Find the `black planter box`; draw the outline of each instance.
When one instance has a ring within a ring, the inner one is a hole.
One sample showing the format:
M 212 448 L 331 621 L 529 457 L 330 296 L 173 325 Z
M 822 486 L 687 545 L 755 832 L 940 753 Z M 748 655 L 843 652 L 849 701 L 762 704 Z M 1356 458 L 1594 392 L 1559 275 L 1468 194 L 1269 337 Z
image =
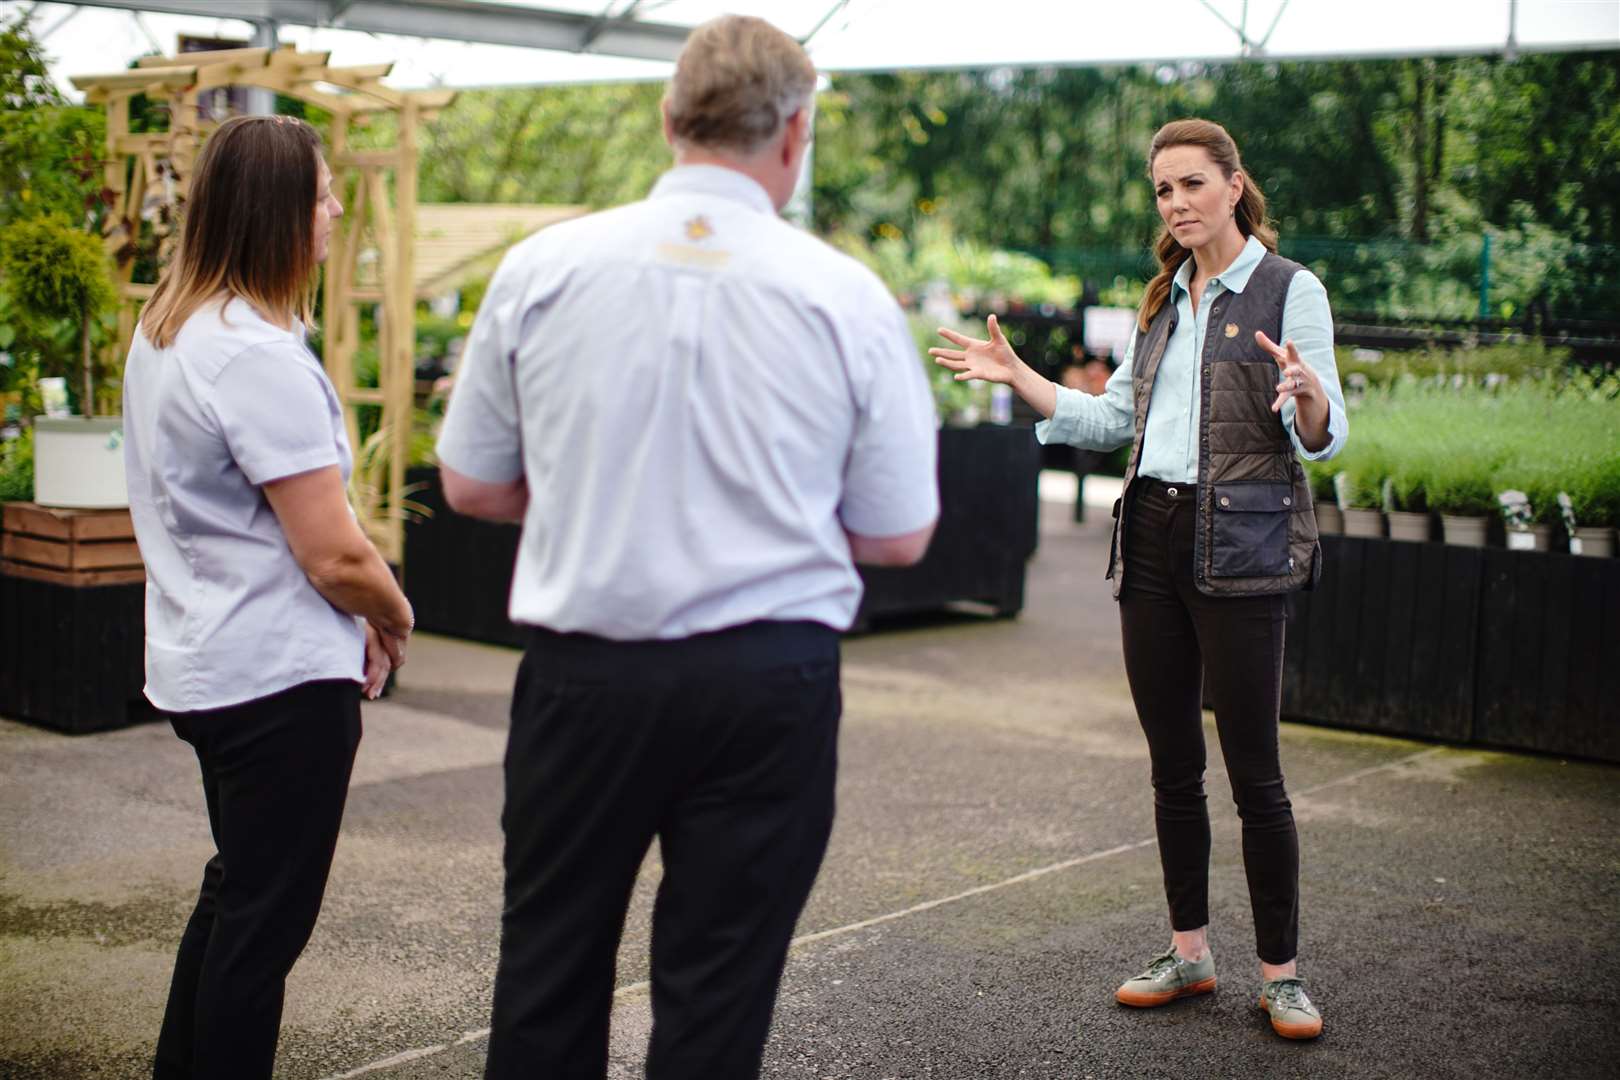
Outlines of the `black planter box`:
M 902 569 L 862 569 L 867 588 L 856 626 L 896 614 L 935 610 L 957 600 L 987 604 L 999 615 L 1014 615 L 1023 605 L 1025 567 L 1037 543 L 1039 448 L 1029 428 L 985 426 L 971 429 L 942 429 L 938 443 L 942 516 L 928 555 L 918 566 Z M 446 509 L 436 468 L 411 470 L 407 483 L 420 486 L 410 497 L 432 512 L 432 516 L 406 524 L 404 586 L 414 608 L 418 629 L 489 643 L 522 646 L 525 633 L 507 619 L 508 593 L 519 540 L 519 526 L 477 522 Z
M 999 616 L 1013 616 L 1023 607 L 1026 566 L 1037 547 L 1041 451 L 1031 428 L 984 425 L 974 428 L 945 428 L 940 431 L 938 460 L 941 514 L 929 551 L 918 565 L 905 568 L 860 568 L 866 589 L 855 624 L 858 629 L 886 616 L 938 610 L 951 603 L 965 601 L 987 605 Z
M 1292 719 L 1453 742 L 1620 761 L 1620 560 L 1329 535 L 1322 540 L 1326 568 L 1317 589 L 1290 597 L 1282 713 Z
M 416 629 L 500 645 L 521 646 L 525 639 L 523 631 L 508 619 L 508 595 L 520 537 L 519 525 L 486 523 L 453 512 L 445 505 L 437 468 L 410 469 L 407 478 L 411 498 L 432 515 L 408 522 L 405 529 L 404 588 L 415 612 Z
M 0 716 L 74 734 L 107 730 L 158 718 L 158 714 L 144 698 L 144 584 L 69 586 L 0 575 Z
M 1620 762 L 1620 559 L 1572 556 L 1566 554 L 1487 550 L 1483 565 L 1474 738 L 1480 743 Z

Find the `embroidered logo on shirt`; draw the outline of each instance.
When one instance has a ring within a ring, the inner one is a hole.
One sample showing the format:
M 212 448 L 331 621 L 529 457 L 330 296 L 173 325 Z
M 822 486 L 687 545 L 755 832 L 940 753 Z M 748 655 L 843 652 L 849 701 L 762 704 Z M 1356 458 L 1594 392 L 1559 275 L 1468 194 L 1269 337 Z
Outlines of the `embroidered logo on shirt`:
M 1236 337 L 1239 332 L 1239 326 L 1235 323 L 1227 323 L 1224 329 L 1225 337 L 1229 339 Z
M 698 215 L 685 223 L 685 234 L 688 239 L 694 241 L 703 241 L 714 234 L 714 230 L 704 216 Z

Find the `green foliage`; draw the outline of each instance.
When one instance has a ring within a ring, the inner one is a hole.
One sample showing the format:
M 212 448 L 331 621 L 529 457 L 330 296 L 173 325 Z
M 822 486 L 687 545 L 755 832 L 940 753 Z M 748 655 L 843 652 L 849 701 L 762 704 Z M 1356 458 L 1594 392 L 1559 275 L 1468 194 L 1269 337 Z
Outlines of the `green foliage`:
M 1032 256 L 991 248 L 979 242 L 955 236 L 943 221 L 926 221 L 909 240 L 892 230 L 871 243 L 848 233 L 833 238 L 833 243 L 871 268 L 900 297 L 919 297 L 937 284 L 947 285 L 959 310 L 1002 308 L 1010 301 L 1067 308 L 1074 306 L 1079 294 L 1079 280 L 1069 275 L 1054 275 L 1046 264 Z
M 0 501 L 32 501 L 34 490 L 34 434 L 32 428 L 26 428 L 19 438 L 0 441 Z
M 1341 346 L 1335 349 L 1341 380 L 1348 385 L 1380 386 L 1411 379 L 1477 383 L 1557 378 L 1569 369 L 1570 351 L 1566 348 L 1548 346 L 1538 340 L 1524 341 L 1455 349 L 1431 348 L 1382 352 Z
M 1310 265 L 1327 284 L 1337 309 L 1391 315 L 1466 317 L 1478 314 L 1482 239 L 1492 237 L 1491 314 L 1514 318 L 1535 307 L 1578 318 L 1620 314 L 1620 72 L 1613 53 L 1525 56 L 1512 63 L 1474 57 L 1372 61 L 1150 65 L 1109 69 L 1039 69 L 837 76 L 820 104 L 814 197 L 817 230 L 879 239 L 891 230 L 910 237 L 924 219 L 945 218 L 961 238 L 1033 255 L 1096 284 L 1108 303 L 1133 305 L 1140 283 L 1154 272 L 1148 246 L 1160 226 L 1144 171 L 1151 132 L 1168 119 L 1198 114 L 1229 128 L 1280 229 L 1282 253 Z
M 435 202 L 584 204 L 598 209 L 642 198 L 672 159 L 662 137 L 659 103 L 664 87 L 655 83 L 625 84 L 466 91 L 423 132 L 420 177 L 422 201 Z
M 989 384 L 977 380 L 957 381 L 952 371 L 939 365 L 926 353 L 928 348 L 946 344 L 938 334 L 939 322 L 924 313 L 914 313 L 908 316 L 908 323 L 932 391 L 937 413 L 941 423 L 971 425 L 988 416 L 989 406 Z M 948 327 L 971 335 L 976 330 L 965 322 L 958 321 Z
M 25 15 L 0 23 L 0 227 L 20 218 L 55 213 L 76 221 L 83 220 L 97 206 L 102 185 L 101 157 L 105 139 L 105 119 L 101 110 L 73 106 L 57 91 L 49 76 L 46 62 Z
M 0 274 L 4 275 L 11 300 L 27 315 L 40 320 L 73 319 L 98 315 L 113 306 L 117 298 L 102 245 L 96 238 L 72 226 L 66 220 L 54 215 L 15 222 L 6 228 L 0 248 Z
M 1579 375 L 1561 380 L 1538 378 L 1488 388 L 1477 383 L 1423 382 L 1410 378 L 1371 390 L 1350 412 L 1351 435 L 1345 451 L 1325 466 L 1310 464 L 1315 486 L 1318 471 L 1337 471 L 1341 506 L 1378 507 L 1386 490 L 1390 508 L 1456 514 L 1492 514 L 1498 510 L 1497 494 L 1511 489 L 1527 494 L 1535 522 L 1558 522 L 1557 495 L 1569 494 L 1579 525 L 1620 524 L 1620 375 Z

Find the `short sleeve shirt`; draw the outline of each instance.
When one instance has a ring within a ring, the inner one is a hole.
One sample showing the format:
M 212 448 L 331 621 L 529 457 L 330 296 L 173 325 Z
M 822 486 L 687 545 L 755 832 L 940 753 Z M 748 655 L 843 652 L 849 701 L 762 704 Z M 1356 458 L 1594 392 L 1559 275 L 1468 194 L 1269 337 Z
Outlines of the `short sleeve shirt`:
M 845 630 L 853 620 L 862 591 L 844 530 L 878 538 L 915 532 L 938 516 L 935 415 L 921 358 L 895 300 L 869 270 L 778 217 L 764 188 L 736 171 L 713 166 L 685 166 L 669 171 L 643 201 L 548 228 L 511 250 L 491 283 L 470 336 L 438 446 L 441 462 L 463 475 L 495 484 L 526 478 L 530 499 L 509 602 L 514 621 L 622 640 L 683 637 L 758 620 L 810 620 Z
M 137 331 L 124 375 L 125 454 L 131 513 L 146 569 L 146 695 L 159 709 L 179 713 L 247 702 L 311 680 L 362 678 L 364 656 L 363 624 L 321 598 L 294 559 L 278 520 L 260 488 L 274 480 L 336 464 L 346 481 L 352 464 L 341 406 L 331 382 L 299 334 L 274 326 L 239 299 L 194 313 L 168 348 L 158 349 Z

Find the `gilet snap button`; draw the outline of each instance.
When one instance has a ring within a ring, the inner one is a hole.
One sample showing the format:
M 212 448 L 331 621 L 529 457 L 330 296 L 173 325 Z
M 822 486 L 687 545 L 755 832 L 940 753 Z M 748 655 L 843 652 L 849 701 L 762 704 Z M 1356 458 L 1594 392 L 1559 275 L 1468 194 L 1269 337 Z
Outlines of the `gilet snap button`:
M 1222 497 L 1220 500 L 1221 505 L 1225 507 L 1230 505 L 1230 501 L 1229 497 Z
M 1176 497 L 1178 494 L 1178 489 L 1172 486 L 1167 489 L 1167 494 L 1172 497 Z
M 1282 500 L 1282 504 L 1286 507 L 1291 506 L 1291 497 L 1284 497 Z

